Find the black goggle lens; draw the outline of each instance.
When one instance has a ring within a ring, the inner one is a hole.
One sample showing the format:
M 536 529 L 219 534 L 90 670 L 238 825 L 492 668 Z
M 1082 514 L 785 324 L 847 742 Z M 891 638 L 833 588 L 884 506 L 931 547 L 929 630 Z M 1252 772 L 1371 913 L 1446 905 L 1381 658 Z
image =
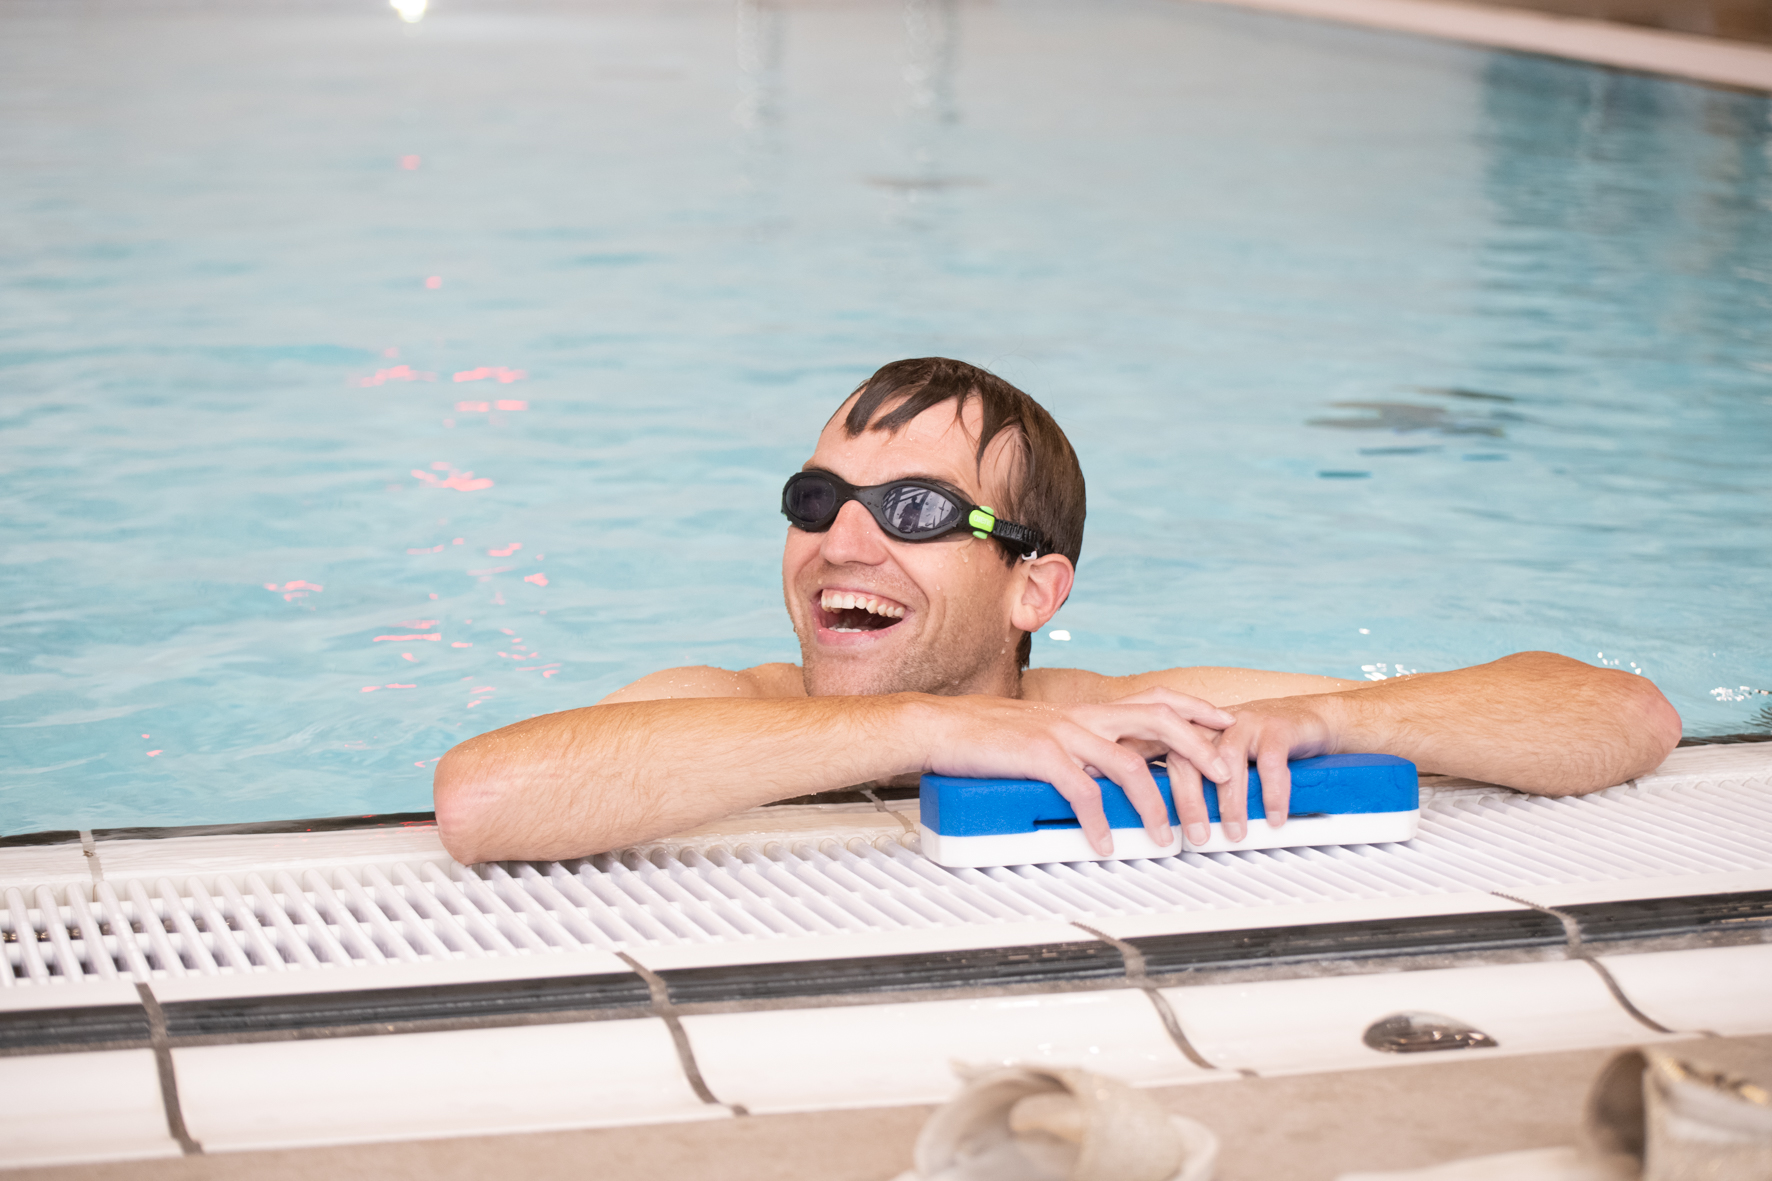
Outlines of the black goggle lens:
M 882 499 L 880 515 L 900 534 L 911 536 L 931 534 L 947 530 L 959 517 L 959 508 L 952 501 L 935 490 L 913 485 L 900 485 L 887 489 Z
M 834 517 L 838 504 L 838 489 L 827 480 L 815 477 L 797 477 L 788 484 L 784 494 L 784 509 L 793 522 L 803 528 L 813 526 Z

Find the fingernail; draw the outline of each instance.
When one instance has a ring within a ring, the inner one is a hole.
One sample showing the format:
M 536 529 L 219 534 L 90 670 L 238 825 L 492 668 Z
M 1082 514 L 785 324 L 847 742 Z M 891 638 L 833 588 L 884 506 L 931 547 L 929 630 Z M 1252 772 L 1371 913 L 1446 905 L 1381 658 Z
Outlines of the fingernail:
M 1161 824 L 1152 830 L 1152 838 L 1157 845 L 1166 846 L 1172 842 L 1173 834 L 1169 825 Z
M 1280 828 L 1285 824 L 1287 817 L 1283 814 L 1268 813 L 1267 819 L 1269 826 L 1274 829 Z
M 1231 775 L 1231 771 L 1229 765 L 1221 760 L 1215 764 L 1214 773 L 1216 781 L 1220 783 L 1227 782 Z
M 1201 846 L 1208 842 L 1210 835 L 1209 827 L 1205 824 L 1199 823 L 1194 823 L 1187 826 L 1187 838 L 1190 844 L 1197 846 Z
M 1111 835 L 1105 836 L 1095 843 L 1095 848 L 1098 854 L 1102 856 L 1111 856 L 1114 851 L 1114 847 Z
M 1232 843 L 1240 842 L 1246 836 L 1246 825 L 1241 821 L 1226 820 L 1223 824 L 1224 833 L 1228 841 Z

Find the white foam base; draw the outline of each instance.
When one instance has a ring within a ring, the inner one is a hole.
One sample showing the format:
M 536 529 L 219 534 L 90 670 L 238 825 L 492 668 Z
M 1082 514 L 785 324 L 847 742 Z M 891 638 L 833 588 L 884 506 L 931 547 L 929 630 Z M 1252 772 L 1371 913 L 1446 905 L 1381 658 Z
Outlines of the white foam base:
M 921 851 L 935 863 L 957 869 L 1029 864 L 1170 857 L 1184 852 L 1211 853 L 1308 846 L 1373 844 L 1406 841 L 1415 837 L 1421 812 L 1416 810 L 1296 817 L 1276 829 L 1264 818 L 1250 821 L 1246 838 L 1233 844 L 1224 836 L 1221 824 L 1211 823 L 1208 841 L 1194 846 L 1177 826 L 1171 843 L 1159 846 L 1140 828 L 1113 828 L 1114 853 L 1105 857 L 1093 851 L 1080 828 L 1051 828 L 1033 832 L 980 836 L 944 836 L 920 824 Z

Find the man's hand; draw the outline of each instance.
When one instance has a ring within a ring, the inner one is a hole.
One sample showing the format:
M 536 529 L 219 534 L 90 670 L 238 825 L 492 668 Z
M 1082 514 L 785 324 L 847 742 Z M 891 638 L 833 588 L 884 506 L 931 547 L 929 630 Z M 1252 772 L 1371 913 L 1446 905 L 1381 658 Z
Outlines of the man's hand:
M 1198 802 L 1201 772 L 1220 782 L 1237 774 L 1236 762 L 1212 743 L 1214 734 L 1238 721 L 1232 714 L 1198 698 L 1165 689 L 1154 689 L 1105 704 L 1061 706 L 984 696 L 940 699 L 924 769 L 937 774 L 979 777 L 1024 778 L 1051 782 L 1072 806 L 1091 846 L 1106 857 L 1114 846 L 1095 778 L 1108 778 L 1121 787 L 1138 812 L 1152 841 L 1166 845 L 1172 840 L 1167 809 L 1148 766 L 1148 759 L 1167 757 L 1172 768 L 1185 767 L 1191 774 L 1199 816 L 1204 818 L 1204 805 Z
M 1288 815 L 1290 787 L 1289 760 L 1330 753 L 1335 749 L 1332 729 L 1318 695 L 1249 702 L 1232 708 L 1233 723 L 1216 736 L 1215 745 L 1223 757 L 1227 775 L 1214 776 L 1222 828 L 1227 841 L 1238 843 L 1247 835 L 1249 765 L 1253 761 L 1260 774 L 1264 810 L 1270 826 L 1282 827 Z M 1177 813 L 1191 844 L 1204 844 L 1210 833 L 1198 763 L 1170 758 L 1169 773 Z

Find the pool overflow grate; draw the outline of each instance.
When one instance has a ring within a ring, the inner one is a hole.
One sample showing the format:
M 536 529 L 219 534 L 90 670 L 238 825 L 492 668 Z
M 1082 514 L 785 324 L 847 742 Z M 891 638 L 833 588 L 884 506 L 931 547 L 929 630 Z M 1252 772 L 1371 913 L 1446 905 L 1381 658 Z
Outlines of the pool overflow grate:
M 1089 923 L 1110 916 L 1249 909 L 1251 928 L 1262 927 L 1262 907 L 1478 891 L 1530 894 L 1532 886 L 1691 875 L 1698 895 L 1706 876 L 1772 867 L 1772 799 L 1757 775 L 1677 780 L 1649 791 L 1628 785 L 1579 799 L 1554 800 L 1496 792 L 1429 792 L 1418 839 L 1407 844 L 1289 849 L 1130 861 L 944 870 L 914 852 L 915 836 L 752 844 L 663 847 L 561 863 L 492 863 L 469 867 L 426 860 L 86 882 L 6 888 L 0 914 L 0 985 L 279 972 L 319 967 L 518 956 L 584 948 L 620 953 L 671 945 L 780 940 L 789 960 L 794 939 L 838 934 L 981 926 L 1036 920 Z M 1642 914 L 1605 920 L 1622 924 L 1618 938 L 1652 937 L 1658 930 L 1652 906 Z M 1145 950 L 1154 974 L 1167 954 L 1161 939 Z M 1210 936 L 1171 936 L 1200 954 Z M 1764 922 L 1764 907 L 1755 903 L 1749 926 Z M 1347 940 L 1330 940 L 1344 956 L 1353 950 Z

